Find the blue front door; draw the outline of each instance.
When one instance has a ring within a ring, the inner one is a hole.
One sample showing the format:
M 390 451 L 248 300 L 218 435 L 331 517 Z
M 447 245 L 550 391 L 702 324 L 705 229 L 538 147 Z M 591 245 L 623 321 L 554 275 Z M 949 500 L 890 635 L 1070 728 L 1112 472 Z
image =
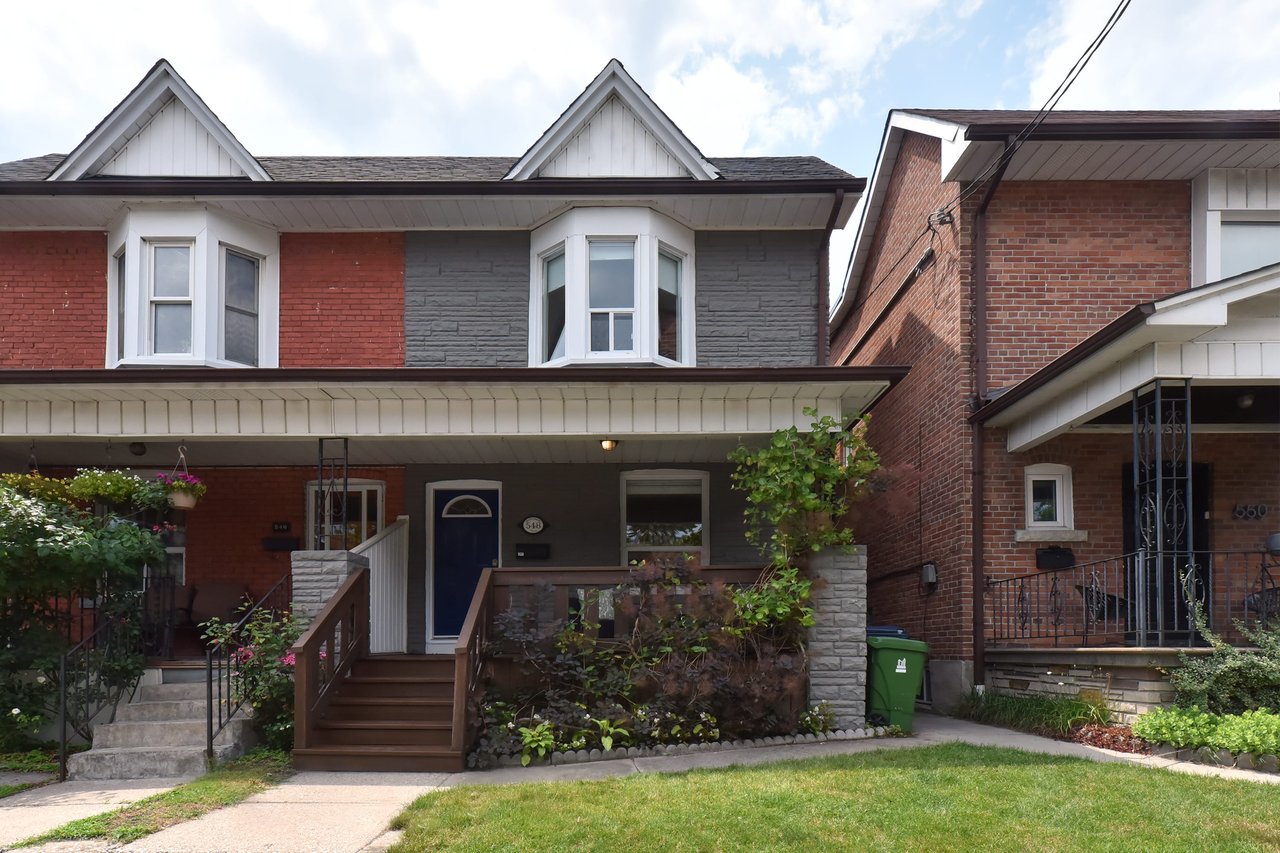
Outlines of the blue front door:
M 499 492 L 495 489 L 441 489 L 435 491 L 432 503 L 433 521 L 433 635 L 437 637 L 451 637 L 459 634 L 483 568 L 497 565 L 499 554 Z

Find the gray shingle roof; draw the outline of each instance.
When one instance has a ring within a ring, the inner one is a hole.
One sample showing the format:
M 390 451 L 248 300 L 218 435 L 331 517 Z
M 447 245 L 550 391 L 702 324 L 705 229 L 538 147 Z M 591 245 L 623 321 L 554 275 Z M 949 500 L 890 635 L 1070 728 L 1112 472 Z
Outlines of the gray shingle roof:
M 500 181 L 518 159 L 514 157 L 462 157 L 440 156 L 414 157 L 340 157 L 277 156 L 256 158 L 273 179 L 281 181 L 353 182 L 418 181 Z M 794 157 L 735 157 L 710 159 L 727 181 L 852 179 L 848 173 L 816 157 L 798 156 Z M 62 160 L 64 155 L 50 154 L 44 156 L 0 164 L 0 181 L 44 180 Z

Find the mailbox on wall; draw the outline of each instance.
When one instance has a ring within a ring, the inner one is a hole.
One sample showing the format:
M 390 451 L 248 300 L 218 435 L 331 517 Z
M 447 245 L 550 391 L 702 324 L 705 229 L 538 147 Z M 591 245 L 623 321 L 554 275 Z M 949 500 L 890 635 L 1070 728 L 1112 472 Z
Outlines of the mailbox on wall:
M 1055 546 L 1036 549 L 1036 569 L 1043 570 L 1064 569 L 1075 565 L 1074 551 L 1069 548 Z
M 533 560 L 546 560 L 550 558 L 550 548 L 549 544 L 543 543 L 517 543 L 515 546 L 515 554 L 518 559 Z

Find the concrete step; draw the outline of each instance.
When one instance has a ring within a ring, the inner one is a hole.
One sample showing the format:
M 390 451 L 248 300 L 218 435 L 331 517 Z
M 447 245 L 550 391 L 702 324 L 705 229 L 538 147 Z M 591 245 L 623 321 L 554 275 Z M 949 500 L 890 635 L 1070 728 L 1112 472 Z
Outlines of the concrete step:
M 97 726 L 94 731 L 93 749 L 156 747 L 154 748 L 204 746 L 207 738 L 207 720 L 189 721 L 162 720 L 158 721 L 121 721 Z M 245 741 L 252 737 L 252 720 L 237 714 L 215 738 L 215 745 L 230 744 L 237 741 Z
M 203 747 L 166 747 L 162 748 L 96 748 L 70 756 L 68 760 L 68 778 L 74 780 L 134 779 L 157 777 L 193 777 L 207 772 L 208 762 Z M 220 753 L 218 758 L 233 757 L 229 749 L 225 754 Z
M 207 695 L 207 682 L 202 680 L 198 682 L 183 682 L 145 685 L 138 689 L 138 701 L 205 700 Z
M 116 720 L 120 722 L 165 721 L 204 720 L 207 716 L 205 699 L 175 699 L 173 700 L 145 701 L 131 703 L 118 708 Z

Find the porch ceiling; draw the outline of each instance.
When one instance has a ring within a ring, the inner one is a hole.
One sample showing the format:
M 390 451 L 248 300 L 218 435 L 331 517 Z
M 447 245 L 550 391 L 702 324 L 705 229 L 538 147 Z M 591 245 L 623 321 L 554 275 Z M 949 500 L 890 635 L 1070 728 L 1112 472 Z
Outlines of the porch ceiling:
M 415 441 L 425 437 L 483 438 L 658 437 L 740 436 L 810 423 L 805 408 L 846 420 L 864 411 L 906 370 L 898 368 L 818 368 L 752 370 L 629 368 L 594 370 L 309 370 L 0 372 L 0 439 L 110 438 L 119 441 L 155 439 L 310 439 L 332 436 L 399 438 Z

